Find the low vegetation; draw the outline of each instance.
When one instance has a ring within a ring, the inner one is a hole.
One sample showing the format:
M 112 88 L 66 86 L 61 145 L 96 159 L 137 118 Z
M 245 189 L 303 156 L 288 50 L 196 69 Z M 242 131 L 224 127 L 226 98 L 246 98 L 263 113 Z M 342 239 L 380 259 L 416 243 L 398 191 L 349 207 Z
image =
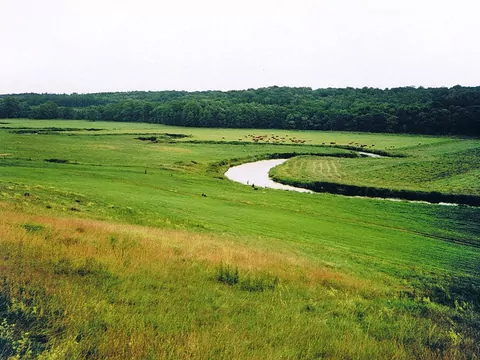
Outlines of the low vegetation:
M 23 359 L 36 358 L 206 358 L 230 356 L 236 358 L 312 358 L 321 355 L 325 357 L 382 358 L 463 358 L 478 352 L 476 323 L 479 319 L 472 302 L 456 301 L 451 307 L 437 303 L 424 293 L 399 283 L 390 284 L 384 278 L 374 281 L 344 274 L 282 251 L 267 251 L 256 246 L 244 247 L 227 237 L 62 217 L 27 215 L 17 207 L 3 204 L 0 223 L 3 283 L 0 308 L 2 313 L 1 336 L 3 357 L 16 356 Z
M 295 171 L 303 179 L 307 179 L 352 184 L 368 185 L 381 187 L 385 186 L 397 189 L 428 190 L 450 193 L 480 195 L 480 189 L 478 182 L 465 181 L 464 179 L 474 179 L 480 170 L 478 160 L 480 156 L 480 150 L 474 142 L 462 142 L 458 148 L 451 152 L 433 155 L 417 152 L 412 156 L 400 159 L 388 158 L 377 159 L 371 158 L 364 158 L 355 160 L 335 158 L 326 159 L 310 157 L 299 157 L 283 165 L 284 171 L 279 168 L 277 174 L 286 173 L 288 168 L 293 175 Z M 441 149 L 443 145 L 436 145 Z
M 412 200 L 424 200 L 436 202 L 446 202 L 461 203 L 480 206 L 480 184 L 478 180 L 480 173 L 480 149 L 476 141 L 457 141 L 451 140 L 439 144 L 421 145 L 403 151 L 407 156 L 400 158 L 364 158 L 355 160 L 338 158 L 298 157 L 272 170 L 271 174 L 276 181 L 296 186 L 304 187 L 318 191 L 326 191 L 351 195 L 358 195 L 405 198 Z
M 54 134 L 17 134 L 0 129 L 0 162 L 0 358 L 25 359 L 126 359 L 230 358 L 241 359 L 353 358 L 358 359 L 470 359 L 480 357 L 480 245 L 479 208 L 469 207 L 450 207 L 345 197 L 329 194 L 304 194 L 247 187 L 224 179 L 223 172 L 232 164 L 286 153 L 323 155 L 314 159 L 340 164 L 367 162 L 372 170 L 378 161 L 409 165 L 421 176 L 419 159 L 453 159 L 460 153 L 469 155 L 474 164 L 479 141 L 437 137 L 281 131 L 273 133 L 275 137 L 288 135 L 306 142 L 285 144 L 256 143 L 248 135 L 266 135 L 264 131 L 186 129 L 144 124 L 74 122 L 62 126 L 80 128 L 100 127 L 100 131 L 59 131 Z M 390 159 L 362 159 L 349 151 L 328 145 L 343 145 L 356 142 L 406 157 Z M 476 186 L 479 180 L 463 178 L 462 166 L 472 167 L 467 160 L 456 165 L 448 161 L 446 167 L 459 174 L 443 180 Z M 62 127 L 61 121 L 9 120 L 8 127 Z M 160 139 L 160 133 L 192 135 L 188 138 Z M 141 141 L 134 138 L 155 136 L 159 142 Z M 44 159 L 69 159 L 64 164 Z

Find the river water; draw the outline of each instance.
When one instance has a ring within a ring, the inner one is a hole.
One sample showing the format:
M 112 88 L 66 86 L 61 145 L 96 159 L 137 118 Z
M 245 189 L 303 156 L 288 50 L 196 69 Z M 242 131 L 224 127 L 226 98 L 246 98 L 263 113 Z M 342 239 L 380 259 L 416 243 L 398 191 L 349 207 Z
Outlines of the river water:
M 295 191 L 300 192 L 313 193 L 313 191 L 307 189 L 290 186 L 275 182 L 269 178 L 269 171 L 273 168 L 287 161 L 289 159 L 273 159 L 269 160 L 263 160 L 244 164 L 237 166 L 231 167 L 225 174 L 226 177 L 231 180 L 242 184 L 275 189 Z M 379 158 L 384 157 L 373 153 L 364 152 L 359 152 L 360 155 L 370 157 Z
M 269 172 L 272 168 L 281 164 L 289 159 L 273 159 L 269 160 L 263 160 L 244 164 L 232 167 L 224 174 L 230 180 L 247 185 L 284 190 L 288 190 L 300 192 L 313 193 L 311 190 L 291 186 L 278 183 L 270 179 Z
M 229 168 L 225 175 L 229 179 L 233 181 L 252 186 L 268 188 L 301 192 L 306 193 L 315 193 L 308 189 L 295 187 L 275 182 L 269 177 L 269 171 L 273 168 L 287 161 L 289 159 L 272 159 L 270 160 L 263 160 L 240 165 Z M 432 204 L 425 201 L 418 201 L 388 198 L 374 198 L 379 200 L 400 201 L 407 201 L 413 203 L 419 203 Z M 360 155 L 376 158 L 384 157 L 376 154 L 361 152 Z M 446 203 L 439 203 L 439 205 L 450 206 L 455 206 L 458 204 Z M 370 197 L 354 196 L 357 197 L 368 198 Z

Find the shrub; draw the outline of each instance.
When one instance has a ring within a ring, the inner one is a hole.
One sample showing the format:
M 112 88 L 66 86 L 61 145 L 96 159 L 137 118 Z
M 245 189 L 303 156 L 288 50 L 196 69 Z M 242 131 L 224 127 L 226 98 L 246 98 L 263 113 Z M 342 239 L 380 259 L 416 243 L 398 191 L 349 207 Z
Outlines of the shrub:
M 137 137 L 136 139 L 143 141 L 149 141 L 153 142 L 157 141 L 157 137 L 153 136 L 149 137 Z
M 59 163 L 69 163 L 69 160 L 63 159 L 52 158 L 50 159 L 45 159 L 46 162 Z

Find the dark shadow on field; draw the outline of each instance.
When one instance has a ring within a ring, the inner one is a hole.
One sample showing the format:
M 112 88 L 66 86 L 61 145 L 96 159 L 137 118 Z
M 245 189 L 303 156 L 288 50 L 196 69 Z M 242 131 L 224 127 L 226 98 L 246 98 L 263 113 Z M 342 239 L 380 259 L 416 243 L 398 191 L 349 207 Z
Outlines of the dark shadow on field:
M 463 234 L 461 239 L 457 238 L 453 239 L 442 236 L 438 237 L 442 240 L 455 243 L 473 247 L 480 248 L 480 225 L 479 221 L 480 217 L 480 209 L 463 206 L 459 206 L 454 209 L 447 207 L 438 207 L 431 215 L 435 220 L 436 228 L 448 232 Z M 480 273 L 480 265 L 479 263 L 478 268 Z
M 451 194 L 446 194 L 435 191 L 398 190 L 394 189 L 355 185 L 343 184 L 321 181 L 308 181 L 286 178 L 281 178 L 273 175 L 272 179 L 277 182 L 287 185 L 308 189 L 317 192 L 323 192 L 348 196 L 357 196 L 377 198 L 393 198 L 414 201 L 425 201 L 431 203 L 442 203 L 461 204 L 480 207 L 480 197 L 475 195 Z

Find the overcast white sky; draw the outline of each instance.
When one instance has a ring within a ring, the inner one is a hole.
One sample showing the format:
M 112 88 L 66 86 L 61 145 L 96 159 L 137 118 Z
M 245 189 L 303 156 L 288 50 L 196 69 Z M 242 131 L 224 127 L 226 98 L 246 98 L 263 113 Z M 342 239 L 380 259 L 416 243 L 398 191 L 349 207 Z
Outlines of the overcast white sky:
M 267 86 L 348 87 L 371 87 L 480 85 L 480 0 L 235 0 L 169 0 L 0 0 L 0 93 L 39 92 L 57 93 L 144 90 L 221 90 L 255 88 Z

